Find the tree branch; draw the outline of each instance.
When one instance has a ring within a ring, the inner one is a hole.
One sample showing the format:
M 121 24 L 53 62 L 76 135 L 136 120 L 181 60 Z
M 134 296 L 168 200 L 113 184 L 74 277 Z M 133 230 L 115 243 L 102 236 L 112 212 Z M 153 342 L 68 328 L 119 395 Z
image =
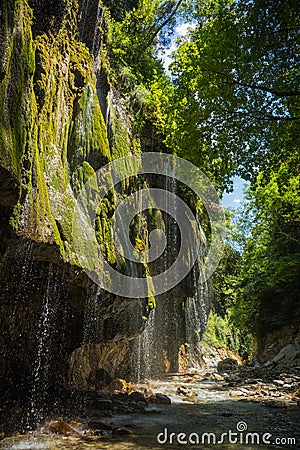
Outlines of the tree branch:
M 232 84 L 238 85 L 240 86 L 249 88 L 255 90 L 260 90 L 274 95 L 278 97 L 285 97 L 298 96 L 300 95 L 300 91 L 280 91 L 260 85 L 249 83 L 245 83 L 238 81 L 233 81 Z
M 158 34 L 169 22 L 174 16 L 178 10 L 183 1 L 184 0 L 179 0 L 165 20 L 156 28 L 152 36 L 150 37 L 145 46 L 144 49 L 147 49 L 153 42 Z
M 291 121 L 300 120 L 300 116 L 289 117 L 281 116 L 273 116 L 271 115 L 261 116 L 249 115 L 252 117 L 257 120 L 261 120 L 276 121 Z

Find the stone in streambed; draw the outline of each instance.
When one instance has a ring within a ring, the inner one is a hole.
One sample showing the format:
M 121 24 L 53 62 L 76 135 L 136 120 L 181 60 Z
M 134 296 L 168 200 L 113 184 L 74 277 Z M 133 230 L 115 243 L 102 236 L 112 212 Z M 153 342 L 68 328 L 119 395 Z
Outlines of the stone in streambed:
M 114 404 L 118 404 L 123 403 L 128 401 L 129 397 L 128 393 L 126 392 L 119 392 L 111 395 L 111 399 Z
M 229 373 L 236 372 L 238 369 L 238 363 L 235 359 L 231 358 L 227 358 L 218 362 L 217 367 L 217 371 L 220 373 Z
M 146 403 L 142 401 L 137 401 L 139 402 L 133 403 L 133 406 L 135 410 L 136 410 L 144 413 L 146 410 L 147 405 Z
M 126 391 L 128 386 L 126 381 L 123 379 L 114 379 L 107 387 L 106 389 L 110 392 L 119 391 Z
M 221 375 L 217 373 L 213 373 L 212 375 L 211 373 L 210 380 L 215 381 L 224 381 L 224 377 Z M 227 379 L 226 380 L 227 382 Z
M 171 398 L 166 395 L 161 393 L 157 393 L 155 397 L 155 403 L 157 404 L 166 405 L 170 405 L 171 403 Z
M 189 390 L 184 386 L 180 386 L 180 388 L 179 386 L 176 392 L 177 395 L 185 395 L 185 396 L 189 394 Z
M 135 403 L 139 402 L 143 402 L 147 405 L 148 403 L 146 399 L 142 393 L 137 391 L 133 391 L 129 396 L 129 402 L 135 402 Z
M 69 435 L 79 435 L 81 434 L 67 423 L 61 420 L 57 420 L 59 421 L 54 421 L 47 424 L 48 427 L 50 432 L 58 434 Z

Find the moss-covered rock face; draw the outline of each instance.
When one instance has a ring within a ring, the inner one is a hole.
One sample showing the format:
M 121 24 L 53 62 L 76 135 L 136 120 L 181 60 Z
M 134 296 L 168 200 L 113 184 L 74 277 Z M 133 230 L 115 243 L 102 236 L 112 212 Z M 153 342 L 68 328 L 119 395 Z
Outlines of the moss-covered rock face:
M 13 396 L 14 386 L 18 386 L 17 396 L 31 397 L 32 387 L 41 377 L 36 368 L 47 365 L 49 383 L 57 387 L 67 383 L 69 358 L 76 348 L 84 349 L 74 353 L 71 362 L 76 365 L 75 357 L 89 347 L 89 358 L 94 350 L 96 358 L 99 344 L 114 342 L 115 353 L 120 355 L 120 367 L 130 340 L 139 334 L 145 325 L 145 316 L 155 302 L 151 291 L 148 299 L 131 301 L 97 290 L 82 270 L 73 249 L 72 234 L 72 217 L 76 198 L 83 185 L 101 167 L 113 159 L 140 150 L 139 137 L 133 134 L 134 120 L 129 108 L 109 81 L 109 61 L 99 57 L 99 51 L 106 28 L 103 9 L 97 0 L 77 1 L 45 1 L 7 0 L 1 4 L 0 23 L 0 209 L 1 263 L 5 269 L 1 270 L 1 290 L 0 312 L 3 317 L 4 333 L 0 341 L 0 351 L 5 361 L 0 372 L 0 385 Z M 96 237 L 108 262 L 122 271 L 126 270 L 125 260 L 117 254 L 112 240 L 109 220 L 114 212 L 116 196 L 123 199 L 140 182 L 137 177 L 133 177 L 105 199 L 99 207 L 96 223 Z M 104 367 L 109 367 L 113 354 L 107 352 L 103 358 Z M 88 317 L 93 311 L 98 321 L 92 329 Z M 43 338 L 40 328 L 45 326 L 47 337 Z M 146 265 L 142 271 L 151 277 Z M 138 237 L 135 229 L 133 238 Z
M 110 152 L 105 125 L 96 91 L 96 78 L 94 72 L 94 59 L 85 45 L 76 39 L 78 4 L 67 5 L 62 2 L 58 5 L 53 5 L 53 21 L 47 21 L 39 6 L 33 12 L 25 1 L 6 2 L 4 13 L 2 54 L 1 113 L 2 122 L 0 156 L 2 166 L 9 170 L 19 183 L 19 201 L 15 207 L 11 220 L 11 224 L 17 234 L 39 241 L 58 244 L 63 257 L 68 260 L 72 260 L 72 241 L 71 222 L 76 192 L 93 172 L 110 159 Z M 35 16 L 35 40 L 32 35 L 32 15 Z M 63 16 L 55 17 L 59 12 L 63 12 Z
M 143 262 L 133 268 L 117 251 L 113 243 L 110 222 L 117 204 L 136 190 L 149 188 L 147 181 L 141 176 L 128 177 L 102 200 L 96 214 L 95 235 L 107 262 L 122 273 L 134 271 L 134 275 L 147 277 L 149 281 L 148 298 L 131 300 L 115 296 L 96 287 L 82 270 L 73 247 L 72 224 L 74 205 L 81 188 L 97 170 L 114 159 L 144 151 L 164 151 L 163 145 L 157 137 L 149 119 L 137 121 L 129 98 L 124 95 L 125 90 L 113 80 L 122 78 L 112 74 L 104 43 L 108 26 L 102 6 L 97 0 L 8 0 L 1 3 L 0 22 L 0 220 L 0 311 L 4 332 L 0 339 L 1 366 L 0 373 L 0 392 L 6 393 L 9 402 L 15 396 L 26 408 L 31 401 L 30 410 L 39 408 L 38 395 L 43 406 L 55 400 L 62 386 L 89 387 L 89 380 L 94 383 L 99 373 L 114 367 L 114 376 L 123 376 L 129 368 L 132 342 L 143 330 L 150 312 L 156 305 L 150 276 L 164 268 Z M 183 321 L 176 332 L 180 339 L 174 339 L 172 324 L 182 317 L 182 304 L 190 282 L 185 282 L 166 299 L 159 313 L 161 324 L 167 321 L 168 311 L 174 309 L 174 316 L 166 330 L 167 342 L 155 347 L 162 360 L 167 359 L 172 370 L 177 371 L 178 343 L 184 333 Z M 133 220 L 130 226 L 130 239 L 137 250 L 146 250 L 151 229 L 165 227 L 163 214 L 157 210 L 149 194 L 149 210 Z M 81 362 L 89 363 L 89 370 L 80 372 Z

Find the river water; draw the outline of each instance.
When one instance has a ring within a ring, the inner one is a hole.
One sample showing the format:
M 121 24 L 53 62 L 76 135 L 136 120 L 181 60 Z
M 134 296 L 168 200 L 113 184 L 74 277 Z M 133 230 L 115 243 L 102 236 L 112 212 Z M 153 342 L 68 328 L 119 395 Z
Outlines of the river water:
M 82 437 L 52 435 L 41 430 L 27 435 L 4 439 L 0 444 L 0 448 L 15 450 L 71 449 L 75 450 L 88 449 L 103 449 L 136 450 L 151 449 L 156 450 L 186 448 L 200 449 L 209 448 L 243 450 L 241 449 L 300 448 L 299 431 L 299 406 L 276 408 L 267 407 L 261 402 L 233 397 L 231 391 L 223 387 L 221 382 L 216 382 L 194 378 L 173 377 L 173 379 L 162 381 L 151 381 L 138 386 L 140 390 L 150 389 L 155 393 L 159 392 L 168 395 L 172 401 L 172 405 L 157 405 L 151 404 L 144 413 L 139 412 L 108 417 L 101 417 L 101 421 L 106 424 L 124 428 L 132 433 L 128 436 L 88 436 Z M 188 395 L 178 395 L 178 390 L 183 386 L 189 391 Z

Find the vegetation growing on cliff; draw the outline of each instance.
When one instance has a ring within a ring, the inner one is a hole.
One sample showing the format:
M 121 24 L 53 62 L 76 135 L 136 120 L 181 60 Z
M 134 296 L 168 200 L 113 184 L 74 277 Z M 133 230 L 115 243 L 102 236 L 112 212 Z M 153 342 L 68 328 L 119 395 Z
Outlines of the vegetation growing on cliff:
M 244 2 L 224 0 L 214 1 L 208 0 L 194 6 L 190 10 L 195 26 L 181 41 L 174 55 L 174 61 L 170 67 L 172 78 L 168 79 L 158 71 L 152 72 L 145 66 L 139 69 L 147 79 L 147 87 L 152 95 L 145 99 L 148 106 L 153 108 L 156 125 L 165 136 L 166 144 L 180 155 L 194 162 L 212 178 L 221 191 L 230 188 L 230 179 L 234 173 L 252 181 L 243 215 L 250 226 L 242 229 L 243 253 L 240 260 L 241 271 L 231 283 L 230 294 L 226 294 L 235 326 L 259 335 L 289 323 L 297 323 L 299 315 L 297 300 L 300 290 L 298 278 L 300 257 L 299 206 L 299 133 L 300 129 L 299 54 L 299 4 L 293 0 Z M 223 281 L 222 290 L 227 289 L 229 278 Z M 142 39 L 139 43 L 140 50 L 143 45 Z
M 149 122 L 167 151 L 175 153 L 194 162 L 212 179 L 220 193 L 229 190 L 233 173 L 252 181 L 242 215 L 243 223 L 237 236 L 242 251 L 240 255 L 227 246 L 224 258 L 214 278 L 214 309 L 209 324 L 213 330 L 231 326 L 245 333 L 259 335 L 299 320 L 298 300 L 300 289 L 298 277 L 300 254 L 299 209 L 299 136 L 300 132 L 299 75 L 299 2 L 292 0 L 268 1 L 207 0 L 196 2 L 169 0 L 123 0 L 119 2 L 104 0 L 105 23 L 98 23 L 89 40 L 80 41 L 80 24 L 75 15 L 84 16 L 80 2 L 72 2 L 72 8 L 63 2 L 63 18 L 47 18 L 38 29 L 30 4 L 25 1 L 4 2 L 1 26 L 1 118 L 0 151 L 1 163 L 19 182 L 19 201 L 10 222 L 18 233 L 27 219 L 27 236 L 59 245 L 62 256 L 72 261 L 71 229 L 69 220 L 76 196 L 82 185 L 95 170 L 113 158 L 141 150 L 140 135 Z M 164 72 L 157 49 L 169 42 L 175 25 L 187 17 L 196 25 L 186 36 L 181 38 L 170 68 L 171 78 Z M 97 234 L 111 263 L 117 264 L 115 252 L 110 248 L 111 240 L 108 223 L 113 201 L 106 201 L 97 220 Z M 101 82 L 118 92 L 119 97 L 104 107 L 99 100 L 95 71 L 101 71 Z M 152 306 L 156 303 L 151 293 L 149 297 Z M 136 246 L 142 244 L 136 234 Z M 224 343 L 224 334 L 216 339 Z

